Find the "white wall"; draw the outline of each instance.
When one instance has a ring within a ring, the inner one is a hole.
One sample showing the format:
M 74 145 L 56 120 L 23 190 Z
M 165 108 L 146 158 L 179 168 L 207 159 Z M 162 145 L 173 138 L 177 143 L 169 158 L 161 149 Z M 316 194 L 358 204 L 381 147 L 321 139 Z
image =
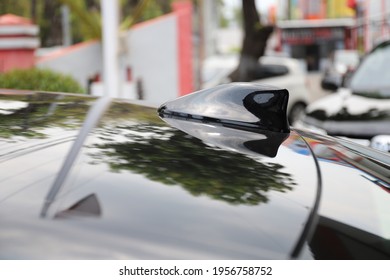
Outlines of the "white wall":
M 102 51 L 100 43 L 96 42 L 91 42 L 82 44 L 55 51 L 45 57 L 41 57 L 37 62 L 36 66 L 40 68 L 47 68 L 62 73 L 72 76 L 77 81 L 85 88 L 87 87 L 88 78 L 101 72 L 102 68 Z
M 132 74 L 132 82 L 135 83 L 138 79 L 142 79 L 143 91 L 145 99 L 153 104 L 160 104 L 164 102 L 175 98 L 179 96 L 178 54 L 178 39 L 177 18 L 173 13 L 153 20 L 136 25 L 127 34 L 127 51 L 124 58 L 126 65 L 122 65 L 123 75 L 126 67 L 130 67 Z M 82 86 L 86 88 L 88 78 L 98 73 L 102 76 L 102 48 L 99 42 L 76 45 L 55 52 L 37 60 L 37 67 L 42 68 L 48 68 L 74 77 Z M 136 96 L 134 93 L 127 93 L 122 95 L 124 98 Z M 101 91 L 98 91 L 97 95 L 102 95 Z M 125 91 L 129 87 L 124 87 Z
M 130 30 L 127 37 L 128 43 L 128 57 L 127 62 L 131 67 L 134 81 L 141 78 L 143 86 L 145 99 L 152 102 L 162 103 L 168 100 L 173 99 L 179 96 L 178 49 L 178 40 L 176 16 L 170 15 L 149 22 L 143 23 Z
M 202 5 L 203 22 L 204 50 L 204 54 L 206 58 L 216 54 L 217 48 L 217 33 L 219 26 L 219 16 L 218 5 L 217 1 L 213 0 L 203 0 Z

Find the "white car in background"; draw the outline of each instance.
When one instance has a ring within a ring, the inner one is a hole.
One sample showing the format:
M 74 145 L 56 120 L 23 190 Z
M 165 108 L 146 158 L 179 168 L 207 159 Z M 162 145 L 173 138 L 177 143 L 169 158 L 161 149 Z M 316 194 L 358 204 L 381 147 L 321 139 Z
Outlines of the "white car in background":
M 297 59 L 281 56 L 264 56 L 259 59 L 259 67 L 256 75 L 256 79 L 250 82 L 265 84 L 288 89 L 290 94 L 288 106 L 288 117 L 290 124 L 294 124 L 295 121 L 299 119 L 300 115 L 304 113 L 305 108 L 309 102 L 309 93 L 306 80 L 306 72 L 301 64 Z M 230 82 L 229 75 L 238 64 L 238 56 L 234 55 L 213 56 L 204 61 L 202 69 L 202 89 L 209 88 L 222 84 Z

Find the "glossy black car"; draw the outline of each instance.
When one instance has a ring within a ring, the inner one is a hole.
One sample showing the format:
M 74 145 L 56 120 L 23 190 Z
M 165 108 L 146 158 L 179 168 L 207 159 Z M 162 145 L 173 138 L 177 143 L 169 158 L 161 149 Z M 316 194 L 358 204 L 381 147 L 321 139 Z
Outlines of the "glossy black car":
M 390 61 L 390 40 L 379 45 L 364 58 L 362 62 L 346 83 L 346 88 L 340 88 L 336 94 L 329 95 L 309 105 L 306 110 L 306 116 L 298 126 L 320 131 L 333 136 L 345 136 L 350 138 L 371 141 L 376 135 L 389 135 L 382 138 L 381 143 L 376 143 L 377 137 L 372 142 L 372 146 L 390 152 L 390 73 L 389 69 Z
M 288 91 L 251 84 L 228 84 L 189 95 L 163 105 L 158 109 L 105 97 L 99 99 L 83 96 L 29 92 L 0 92 L 0 258 L 9 259 L 297 259 L 390 259 L 390 215 L 390 156 L 346 141 L 290 129 L 286 116 Z

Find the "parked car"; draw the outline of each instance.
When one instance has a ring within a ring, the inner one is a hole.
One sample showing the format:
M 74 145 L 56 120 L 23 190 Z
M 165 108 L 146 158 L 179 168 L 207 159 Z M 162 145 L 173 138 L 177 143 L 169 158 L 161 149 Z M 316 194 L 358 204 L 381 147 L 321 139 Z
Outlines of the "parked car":
M 158 109 L 130 101 L 76 95 L 33 92 L 11 92 L 0 90 L 0 186 L 1 259 L 389 259 L 390 212 L 390 156 L 347 141 L 289 128 L 287 117 L 288 90 L 248 83 L 232 83 L 197 92 L 164 104 Z
M 267 55 L 260 58 L 258 68 L 256 72 L 256 78 L 251 82 L 256 83 L 267 84 L 283 88 L 288 88 L 290 93 L 290 99 L 288 107 L 288 118 L 291 124 L 300 118 L 309 102 L 309 92 L 307 87 L 306 72 L 298 60 L 280 55 Z M 202 89 L 214 87 L 218 85 L 230 82 L 229 75 L 238 64 L 238 57 L 235 55 L 226 55 L 208 58 L 204 63 L 202 75 L 204 83 L 203 83 Z
M 335 136 L 344 136 L 361 142 L 365 142 L 369 145 L 380 148 L 386 151 L 390 151 L 390 74 L 387 67 L 390 63 L 390 40 L 379 45 L 370 52 L 362 61 L 347 83 L 345 88 L 340 88 L 336 94 L 329 95 L 312 103 L 307 107 L 306 114 L 303 119 L 296 124 L 297 127 L 311 129 L 320 132 Z M 383 135 L 379 138 L 375 136 Z
M 345 76 L 355 70 L 356 67 L 359 63 L 360 58 L 357 50 L 348 50 L 343 49 L 339 50 L 335 50 L 328 66 L 325 70 L 321 83 L 322 88 L 333 91 L 337 90 L 338 88 L 342 86 L 342 83 Z

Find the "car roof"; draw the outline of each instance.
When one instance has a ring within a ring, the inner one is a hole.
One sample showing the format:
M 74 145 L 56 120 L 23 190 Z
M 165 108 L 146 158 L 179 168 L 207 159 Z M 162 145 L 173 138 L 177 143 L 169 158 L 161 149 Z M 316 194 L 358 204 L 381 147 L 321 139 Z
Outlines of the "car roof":
M 317 189 L 317 178 L 307 178 L 306 172 L 317 173 L 310 150 L 295 132 L 289 137 L 299 148 L 299 154 L 288 146 L 279 146 L 276 158 L 259 154 L 258 147 L 269 136 L 248 131 L 238 131 L 233 128 L 215 127 L 205 124 L 176 120 L 175 127 L 166 123 L 159 118 L 155 109 L 121 101 L 109 100 L 107 109 L 102 109 L 100 122 L 90 132 L 73 160 L 58 192 L 53 200 L 47 198 L 65 168 L 67 159 L 84 128 L 88 107 L 90 111 L 101 99 L 81 98 L 77 100 L 64 95 L 35 93 L 31 95 L 0 95 L 1 100 L 11 99 L 26 102 L 35 109 L 29 114 L 30 124 L 27 130 L 14 135 L 12 129 L 1 141 L 6 143 L 0 157 L 1 170 L 9 170 L 1 178 L 3 187 L 0 193 L 0 208 L 8 213 L 2 220 L 4 235 L 9 237 L 0 254 L 1 258 L 71 258 L 212 259 L 233 258 L 237 259 L 288 258 L 300 237 L 314 202 Z M 5 118 L 21 123 L 26 115 L 20 113 L 26 109 L 19 108 Z M 203 130 L 211 138 L 201 140 L 195 132 Z M 227 136 L 216 143 L 212 136 L 223 132 Z M 297 161 L 307 165 L 305 171 L 296 168 Z M 51 116 L 46 115 L 52 104 L 58 104 Z M 34 243 L 27 244 L 28 236 L 36 236 Z M 78 125 L 69 125 L 73 117 Z M 282 218 L 289 215 L 288 221 Z

